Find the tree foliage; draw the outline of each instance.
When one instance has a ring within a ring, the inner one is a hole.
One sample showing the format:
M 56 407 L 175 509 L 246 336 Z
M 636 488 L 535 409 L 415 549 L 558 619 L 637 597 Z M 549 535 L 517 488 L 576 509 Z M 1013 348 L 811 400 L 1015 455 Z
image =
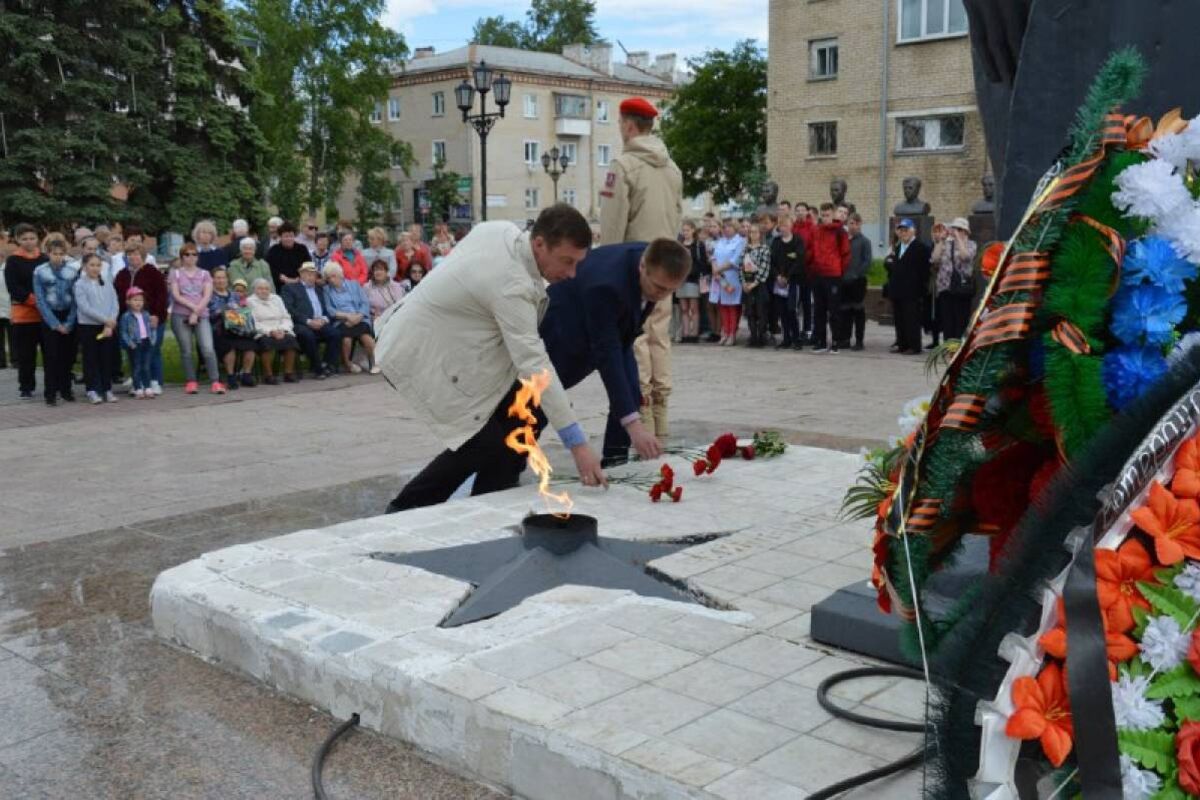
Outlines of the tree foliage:
M 559 53 L 564 45 L 579 43 L 590 44 L 599 40 L 594 21 L 596 5 L 594 0 L 532 0 L 523 23 L 498 16 L 479 18 L 473 28 L 471 41 L 480 44 Z
M 708 190 L 718 204 L 741 196 L 761 165 L 761 154 L 766 150 L 766 111 L 767 63 L 765 55 L 752 39 L 736 43 L 732 51 L 710 50 L 703 57 L 687 60 L 694 78 L 676 91 L 663 114 L 662 135 L 673 158 L 684 173 L 684 194 L 694 195 Z
M 269 142 L 264 167 L 272 199 L 284 216 L 295 217 L 304 209 L 335 214 L 337 199 L 348 173 L 357 171 L 367 187 L 367 205 L 387 199 L 382 189 L 383 173 L 398 161 L 406 170 L 413 160 L 407 145 L 396 146 L 392 137 L 368 119 L 373 109 L 386 101 L 393 66 L 408 54 L 403 37 L 380 22 L 385 0 L 247 0 L 239 17 L 246 36 L 258 41 L 255 80 L 266 101 L 251 114 Z
M 6 224 L 23 219 L 54 228 L 119 219 L 138 222 L 150 229 L 168 227 L 185 231 L 201 215 L 227 222 L 235 216 L 253 217 L 262 200 L 256 165 L 262 142 L 244 109 L 255 102 L 254 90 L 246 78 L 244 53 L 221 0 L 109 0 L 103 4 L 81 0 L 13 0 L 0 5 L 0 185 L 0 216 Z M 128 203 L 115 200 L 112 189 L 119 183 L 128 187 Z
M 462 199 L 459 189 L 459 182 L 462 176 L 455 172 L 445 170 L 445 160 L 439 158 L 433 166 L 434 178 L 425 182 L 425 188 L 428 194 L 430 205 L 430 213 L 434 221 L 445 221 L 449 219 L 451 206 L 462 203 Z

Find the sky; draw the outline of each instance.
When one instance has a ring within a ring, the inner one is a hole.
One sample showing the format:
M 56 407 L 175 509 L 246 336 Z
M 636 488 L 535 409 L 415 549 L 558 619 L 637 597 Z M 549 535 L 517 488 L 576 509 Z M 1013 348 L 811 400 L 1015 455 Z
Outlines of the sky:
M 768 0 L 629 0 L 596 0 L 596 22 L 600 37 L 614 43 L 614 58 L 622 55 L 617 40 L 629 51 L 648 50 L 652 56 L 673 51 L 682 59 L 701 55 L 708 49 L 729 49 L 739 40 L 753 38 L 766 48 Z M 528 0 L 495 0 L 488 2 L 473 0 L 388 0 L 383 21 L 404 35 L 410 49 L 432 45 L 440 53 L 466 44 L 475 21 L 481 16 L 500 15 L 523 22 Z

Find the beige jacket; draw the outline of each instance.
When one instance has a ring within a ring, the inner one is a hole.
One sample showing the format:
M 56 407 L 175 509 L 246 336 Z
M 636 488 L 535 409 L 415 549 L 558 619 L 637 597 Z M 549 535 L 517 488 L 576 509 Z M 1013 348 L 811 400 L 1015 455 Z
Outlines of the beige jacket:
M 567 394 L 551 363 L 537 328 L 549 305 L 545 282 L 536 266 L 529 235 L 510 222 L 479 223 L 421 283 L 420 289 L 407 295 L 377 320 L 377 362 L 385 376 L 448 447 L 455 450 L 479 431 L 517 379 L 548 369 L 553 381 L 542 396 L 542 406 L 550 423 L 558 432 L 576 422 Z
M 675 239 L 679 232 L 681 221 L 682 180 L 681 171 L 671 159 L 662 140 L 651 134 L 636 137 L 626 144 L 622 153 L 614 159 L 601 190 L 601 245 L 666 238 Z
M 294 335 L 294 329 L 293 322 L 279 295 L 272 293 L 265 302 L 253 294 L 247 297 L 247 306 L 250 310 L 254 320 L 256 336 L 266 336 L 280 329 L 287 334 Z

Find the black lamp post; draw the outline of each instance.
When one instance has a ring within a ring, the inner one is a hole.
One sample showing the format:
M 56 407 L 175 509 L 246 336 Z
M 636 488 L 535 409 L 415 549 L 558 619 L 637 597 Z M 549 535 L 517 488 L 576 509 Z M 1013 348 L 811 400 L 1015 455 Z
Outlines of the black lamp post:
M 487 152 L 486 145 L 488 133 L 497 120 L 505 116 L 505 108 L 510 99 L 511 87 L 511 80 L 502 74 L 494 79 L 494 71 L 482 61 L 472 69 L 473 85 L 464 79 L 455 89 L 456 104 L 462 113 L 463 121 L 471 123 L 479 135 L 481 143 L 481 205 L 480 220 L 487 221 Z M 486 113 L 486 94 L 494 90 L 498 112 Z M 476 91 L 480 97 L 480 114 L 470 114 Z
M 558 203 L 558 195 L 557 186 L 559 178 L 566 170 L 569 164 L 569 158 L 565 151 L 560 155 L 558 147 L 554 146 L 550 151 L 542 154 L 541 161 L 545 171 L 552 179 L 554 190 L 554 202 Z

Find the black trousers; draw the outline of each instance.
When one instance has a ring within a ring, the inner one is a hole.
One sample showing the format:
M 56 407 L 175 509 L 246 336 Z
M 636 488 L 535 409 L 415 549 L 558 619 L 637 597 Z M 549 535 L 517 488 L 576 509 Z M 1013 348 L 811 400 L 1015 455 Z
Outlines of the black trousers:
M 16 353 L 11 351 L 12 338 L 11 329 L 11 321 L 7 318 L 0 318 L 0 368 L 6 368 L 10 362 L 16 364 Z
M 864 304 L 867 287 L 866 277 L 843 283 L 840 288 L 839 330 L 836 339 L 840 342 L 850 342 L 852 334 L 856 343 L 861 344 L 864 340 L 866 318 Z
M 438 504 L 447 501 L 457 488 L 474 473 L 475 479 L 472 495 L 479 495 L 516 487 L 526 464 L 526 457 L 516 453 L 505 445 L 505 439 L 511 431 L 523 425 L 521 421 L 508 416 L 507 410 L 514 400 L 519 384 L 514 384 L 478 432 L 456 450 L 445 450 L 440 454 L 406 485 L 388 507 L 389 513 Z M 542 410 L 538 409 L 534 411 L 538 421 L 536 430 L 539 434 L 547 422 Z
M 811 280 L 813 300 L 813 318 L 812 341 L 815 346 L 824 346 L 830 343 L 830 334 L 836 339 L 837 331 L 837 313 L 839 301 L 838 291 L 840 282 L 840 278 L 820 277 Z
M 18 367 L 19 388 L 20 392 L 33 392 L 36 388 L 36 369 L 38 352 L 42 342 L 42 324 L 39 322 L 14 324 L 11 330 L 13 355 Z
M 895 323 L 897 345 L 901 351 L 922 351 L 922 301 L 920 297 L 915 298 L 898 300 L 893 301 L 893 314 Z
M 772 292 L 771 305 L 781 324 L 783 335 L 783 345 L 790 345 L 798 343 L 800 339 L 799 321 L 793 299 L 797 294 L 793 287 L 789 286 L 788 296 L 779 296 Z
M 961 339 L 969 319 L 973 299 L 973 295 L 956 295 L 946 291 L 938 294 L 938 316 L 943 336 L 947 339 Z
M 312 370 L 317 371 L 323 363 L 326 367 L 335 367 L 340 363 L 341 353 L 341 337 L 338 326 L 328 324 L 318 331 L 304 325 L 295 325 L 295 334 L 302 350 L 308 360 Z M 323 362 L 320 358 L 319 349 L 321 341 L 325 342 L 325 357 Z
M 801 331 L 805 334 L 811 334 L 813 327 L 813 296 L 811 280 L 805 279 L 798 282 L 798 290 L 799 304 L 801 316 Z
M 770 297 L 767 284 L 760 284 L 753 289 L 744 293 L 744 303 L 748 326 L 750 333 L 750 346 L 760 346 L 765 342 L 769 327 L 768 313 Z
M 111 391 L 113 366 L 110 339 L 117 336 L 96 339 L 105 327 L 101 325 L 79 324 L 77 328 L 79 342 L 82 353 L 83 376 L 86 389 L 102 394 Z
M 41 326 L 44 381 L 43 394 L 45 398 L 50 399 L 58 395 L 66 397 L 72 394 L 72 370 L 77 352 L 75 329 L 63 334 L 43 322 Z

